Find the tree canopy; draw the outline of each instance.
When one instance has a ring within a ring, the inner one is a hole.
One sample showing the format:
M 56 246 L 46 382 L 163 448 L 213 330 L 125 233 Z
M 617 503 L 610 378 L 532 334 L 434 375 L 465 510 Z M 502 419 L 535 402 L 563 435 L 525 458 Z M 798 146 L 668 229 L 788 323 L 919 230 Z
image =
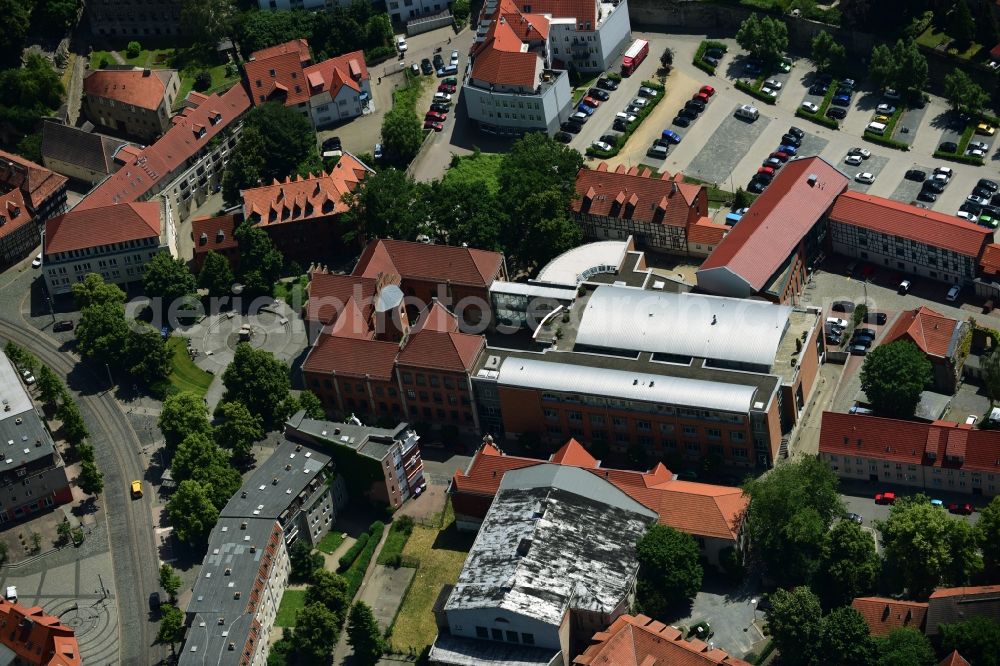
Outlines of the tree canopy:
M 915 344 L 907 339 L 877 346 L 866 355 L 861 371 L 861 386 L 876 413 L 882 416 L 898 418 L 909 418 L 913 416 L 920 399 L 920 394 L 930 382 L 932 377 L 932 367 L 929 360 Z
M 77 483 L 81 490 L 86 494 L 95 496 L 100 494 L 104 487 L 103 476 L 92 460 L 84 460 L 81 464 L 80 472 Z
M 355 658 L 361 666 L 374 666 L 381 657 L 385 649 L 385 645 L 371 609 L 364 601 L 357 601 L 351 607 L 347 628 L 348 642 L 353 649 Z
M 23 66 L 0 70 L 0 90 L 4 91 L 0 103 L 0 122 L 8 123 L 19 132 L 27 134 L 39 129 L 42 118 L 50 115 L 60 107 L 65 90 L 59 75 L 45 58 L 36 53 L 28 53 Z M 10 13 L 0 6 L 0 14 L 5 18 L 4 29 L 0 33 L 0 59 L 14 57 L 20 61 L 22 43 L 16 46 L 10 43 L 21 39 L 17 37 L 19 12 Z M 0 0 L 0 3 L 20 4 L 9 0 Z
M 989 580 L 1000 580 L 1000 496 L 995 496 L 986 507 L 979 512 L 979 519 L 975 527 L 976 535 L 981 548 L 984 564 L 984 570 Z
M 822 550 L 820 563 L 813 587 L 821 597 L 828 608 L 850 604 L 854 598 L 868 595 L 873 591 L 881 569 L 881 561 L 876 551 L 875 541 L 871 535 L 851 520 L 840 520 L 828 532 Z
M 340 626 L 335 615 L 323 605 L 319 603 L 309 603 L 296 613 L 296 623 L 290 639 L 300 659 L 300 663 L 311 664 L 326 664 L 329 660 L 330 654 L 337 642 L 340 632 Z
M 956 68 L 944 77 L 944 92 L 953 110 L 958 111 L 964 110 L 977 115 L 989 103 L 989 94 L 978 84 L 974 82 L 964 70 Z
M 749 16 L 741 25 L 736 34 L 736 42 L 755 58 L 766 64 L 776 63 L 781 58 L 788 47 L 788 31 L 787 26 L 782 19 L 769 16 L 761 16 L 755 13 Z
M 222 39 L 233 34 L 237 13 L 233 0 L 184 0 L 181 9 L 181 24 L 186 34 L 192 37 L 201 44 L 213 48 Z
M 346 617 L 351 603 L 348 593 L 348 584 L 345 578 L 320 566 L 314 570 L 310 584 L 306 590 L 306 604 L 320 603 L 336 616 L 338 625 L 342 623 Z
M 251 413 L 242 403 L 236 401 L 222 402 L 219 409 L 223 421 L 214 428 L 214 439 L 219 445 L 232 451 L 233 457 L 239 460 L 245 460 L 250 458 L 253 444 L 265 438 L 261 418 L 257 415 Z
M 967 621 L 942 625 L 939 628 L 941 647 L 946 654 L 956 650 L 971 664 L 978 666 L 998 666 L 1000 659 L 1000 625 L 991 616 L 972 616 Z
M 207 415 L 207 409 L 203 400 L 193 393 L 184 391 L 170 396 L 164 401 L 158 422 L 158 426 L 163 434 L 166 446 L 170 449 L 175 449 L 179 443 L 187 437 L 196 434 L 207 435 L 211 434 L 211 427 Z
M 792 666 L 811 666 L 814 661 L 822 630 L 822 612 L 818 598 L 805 586 L 800 586 L 791 591 L 780 588 L 768 596 L 772 608 L 767 615 L 767 628 L 782 658 L 782 663 Z
M 965 0 L 957 0 L 954 5 L 949 17 L 949 35 L 961 45 L 967 45 L 971 43 L 975 35 L 976 29 L 972 15 L 968 5 Z
M 868 72 L 871 79 L 879 87 L 891 87 L 911 98 L 916 98 L 927 85 L 929 78 L 927 60 L 920 51 L 915 41 L 899 39 L 891 48 L 885 44 L 878 44 L 872 50 Z
M 286 417 L 283 402 L 289 393 L 290 383 L 288 366 L 278 360 L 268 351 L 255 349 L 246 343 L 239 343 L 236 348 L 232 362 L 223 374 L 223 380 L 227 389 L 224 397 L 225 401 L 238 401 L 244 404 L 251 413 L 260 416 L 264 425 L 270 427 L 277 425 Z
M 98 273 L 87 273 L 82 281 L 75 283 L 72 287 L 72 291 L 77 308 L 81 310 L 93 305 L 106 304 L 124 305 L 126 295 L 116 284 L 106 282 Z
M 317 552 L 314 552 L 308 541 L 302 540 L 297 540 L 289 550 L 289 559 L 291 568 L 290 577 L 293 581 L 311 581 L 315 573 L 319 570 L 323 568 L 324 560 L 322 555 Z
M 180 483 L 166 506 L 167 516 L 176 536 L 181 540 L 196 545 L 203 545 L 207 540 L 218 519 L 219 511 L 213 503 L 209 489 L 197 481 L 185 480 Z
M 653 524 L 636 546 L 639 565 L 639 573 L 636 592 L 637 602 L 644 613 L 653 617 L 664 617 L 669 606 L 693 599 L 701 585 L 703 572 L 699 557 L 699 549 L 694 537 L 665 525 Z
M 245 221 L 235 230 L 234 235 L 239 245 L 241 258 L 239 275 L 246 294 L 254 296 L 270 295 L 280 275 L 284 261 L 283 255 L 277 249 L 266 231 Z
M 166 312 L 171 303 L 194 293 L 196 288 L 195 279 L 184 261 L 173 257 L 167 252 L 160 252 L 155 254 L 151 260 L 147 262 L 143 279 L 144 294 L 152 298 L 158 298 L 162 300 L 162 312 Z
M 811 47 L 812 60 L 818 71 L 824 72 L 829 71 L 838 71 L 844 66 L 846 59 L 846 50 L 843 44 L 835 40 L 826 30 L 820 32 L 812 39 Z
M 875 645 L 870 635 L 870 629 L 863 616 L 851 606 L 836 608 L 822 619 L 818 652 L 819 662 L 825 666 L 871 666 Z
M 173 601 L 182 584 L 181 578 L 169 564 L 163 563 L 160 568 L 159 573 L 159 582 L 160 586 L 168 595 L 171 601 Z
M 170 604 L 165 604 L 160 606 L 160 624 L 156 638 L 157 643 L 173 645 L 179 642 L 183 639 L 185 631 L 184 620 L 184 613 L 174 606 Z
M 0 0 L 0 16 L 4 16 L 4 28 L 0 33 L 0 66 L 15 67 L 19 64 L 31 21 L 31 3 L 15 0 Z
M 750 497 L 747 525 L 749 540 L 752 545 L 751 554 L 782 584 L 803 584 L 812 580 L 829 530 L 835 519 L 845 512 L 838 494 L 838 479 L 825 463 L 814 457 L 804 457 L 777 466 L 767 475 L 748 481 L 743 489 Z
M 229 295 L 232 287 L 235 282 L 235 277 L 228 260 L 222 255 L 214 251 L 209 251 L 206 255 L 198 277 L 198 287 L 208 290 L 210 296 L 220 297 Z
M 911 627 L 896 628 L 885 637 L 875 637 L 877 660 L 878 666 L 933 666 L 937 661 L 930 640 L 918 630 Z

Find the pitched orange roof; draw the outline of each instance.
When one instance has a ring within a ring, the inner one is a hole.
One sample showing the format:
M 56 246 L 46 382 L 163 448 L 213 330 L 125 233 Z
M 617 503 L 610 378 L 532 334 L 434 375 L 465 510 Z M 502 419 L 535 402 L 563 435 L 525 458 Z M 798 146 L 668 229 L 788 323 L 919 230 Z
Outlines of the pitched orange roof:
M 423 330 L 431 330 L 444 333 L 459 333 L 459 323 L 456 315 L 445 308 L 439 301 L 435 299 L 428 308 L 425 309 L 418 318 L 417 322 L 412 329 L 412 334 Z
M 345 212 L 348 208 L 343 199 L 344 194 L 353 192 L 371 170 L 350 153 L 345 153 L 329 173 L 304 178 L 300 176 L 286 178 L 284 182 L 276 180 L 270 185 L 241 190 L 244 218 L 258 217 L 258 226 L 267 226 L 284 223 L 323 218 Z
M 0 150 L 0 183 L 7 188 L 17 188 L 21 190 L 27 204 L 34 209 L 40 208 L 44 202 L 61 188 L 65 187 L 68 181 L 66 177 L 55 173 L 45 167 L 17 155 Z
M 551 456 L 550 462 L 584 468 L 592 468 L 597 467 L 598 463 L 596 459 L 576 440 L 572 438 Z
M 156 111 L 163 102 L 166 89 L 163 73 L 169 78 L 175 70 L 145 70 L 141 69 L 125 70 L 101 69 L 92 72 L 83 79 L 84 93 L 91 96 L 114 100 L 123 104 L 128 104 L 145 109 Z
M 9 192 L 0 196 L 0 238 L 6 237 L 32 221 L 32 216 L 25 203 L 23 193 L 18 189 L 14 189 Z
M 244 68 L 253 103 L 258 106 L 272 100 L 276 96 L 283 96 L 285 106 L 293 106 L 309 99 L 310 95 L 299 51 L 286 51 L 245 62 Z
M 352 275 L 374 278 L 380 273 L 395 273 L 406 279 L 480 287 L 488 287 L 503 267 L 503 256 L 499 253 L 457 246 L 433 245 L 405 241 L 381 239 L 370 242 L 360 257 Z
M 430 329 L 424 329 L 410 335 L 398 357 L 398 363 L 402 365 L 460 372 L 469 372 L 481 351 L 485 346 L 484 336 L 466 334 L 455 332 L 441 332 Z
M 963 657 L 960 654 L 957 650 L 953 650 L 951 654 L 945 657 L 937 666 L 970 666 L 970 663 Z
M 987 240 L 993 238 L 991 230 L 957 217 L 883 198 L 848 190 L 838 197 L 829 214 L 830 220 L 916 241 L 932 247 L 938 247 L 978 259 Z
M 359 50 L 329 59 L 308 67 L 304 71 L 310 87 L 311 96 L 325 92 L 329 92 L 332 98 L 336 98 L 342 85 L 346 85 L 357 92 L 361 92 L 360 82 L 370 78 L 363 52 Z
M 83 663 L 73 628 L 61 623 L 58 617 L 45 614 L 42 608 L 38 606 L 29 608 L 0 598 L 0 620 L 5 628 L 0 634 L 0 642 L 16 654 L 22 663 L 43 666 L 79 666 Z
M 491 84 L 533 88 L 539 83 L 538 75 L 544 67 L 543 54 L 535 51 L 528 50 L 527 46 L 530 42 L 545 41 L 542 33 L 548 34 L 548 20 L 540 16 L 529 19 L 522 14 L 512 0 L 502 0 L 494 13 L 485 37 L 475 48 L 471 78 Z
M 712 222 L 710 218 L 706 217 L 700 217 L 696 223 L 690 226 L 687 233 L 688 241 L 701 244 L 713 246 L 718 245 L 724 238 L 731 228 L 726 225 L 719 225 Z
M 697 212 L 692 213 L 690 206 L 693 200 L 705 187 L 682 184 L 666 174 L 659 178 L 650 176 L 648 172 L 628 171 L 620 172 L 608 170 L 603 162 L 605 168 L 591 169 L 584 167 L 578 172 L 575 184 L 577 196 L 571 203 L 571 209 L 574 213 L 616 218 L 625 218 L 683 228 L 688 228 Z
M 1000 244 L 990 243 L 985 248 L 980 260 L 980 269 L 985 273 L 991 275 L 1000 275 Z
M 298 55 L 303 66 L 309 63 L 311 59 L 308 41 L 304 39 L 295 39 L 287 42 L 255 51 L 251 55 L 251 59 L 256 60 L 260 60 L 275 56 L 290 53 L 294 53 Z
M 686 640 L 679 630 L 643 615 L 621 615 L 607 630 L 598 632 L 593 637 L 594 643 L 572 661 L 574 666 L 707 666 L 715 664 L 730 666 L 750 666 L 748 662 L 734 657 L 699 640 Z
M 353 298 L 359 306 L 364 305 L 363 314 L 370 314 L 375 293 L 376 279 L 356 276 L 332 274 L 314 270 L 309 284 L 305 320 L 329 324 L 335 320 L 348 301 Z
M 946 588 L 937 588 L 929 597 L 935 599 L 954 597 L 977 595 L 993 595 L 1000 594 L 1000 585 L 986 585 L 982 586 L 965 586 Z
M 929 596 L 925 632 L 929 635 L 937 634 L 941 625 L 963 621 L 975 617 L 986 617 L 1000 624 L 1000 585 L 988 585 L 984 586 L 969 586 L 937 589 Z
M 922 306 L 916 310 L 906 311 L 900 314 L 887 334 L 882 344 L 886 344 L 903 339 L 910 340 L 927 355 L 942 358 L 955 354 L 959 340 L 955 339 L 959 326 L 959 321 L 936 312 L 925 306 Z
M 368 377 L 381 380 L 388 380 L 392 378 L 394 365 L 399 348 L 398 343 L 329 334 L 325 332 L 319 336 L 303 363 L 303 371 L 324 374 L 333 374 L 364 378 Z
M 44 248 L 45 256 L 109 244 L 159 237 L 161 231 L 160 204 L 156 202 L 127 203 L 82 210 L 78 208 L 49 220 L 45 225 Z
M 243 85 L 236 85 L 221 95 L 213 94 L 196 107 L 187 109 L 173 118 L 174 125 L 155 143 L 141 150 L 138 156 L 130 160 L 88 194 L 73 210 L 78 210 L 140 200 L 162 180 L 170 177 L 193 156 L 246 111 L 251 104 Z
M 926 602 L 899 601 L 890 598 L 876 597 L 860 597 L 853 600 L 852 607 L 860 613 L 868 625 L 872 635 L 883 636 L 898 628 L 909 627 L 922 631 L 924 624 L 928 606 Z
M 199 218 L 192 221 L 192 237 L 194 241 L 194 254 L 206 253 L 210 251 L 220 251 L 237 247 L 237 243 L 234 234 L 236 226 L 236 217 L 233 213 L 207 218 Z M 204 243 L 201 239 L 204 234 Z

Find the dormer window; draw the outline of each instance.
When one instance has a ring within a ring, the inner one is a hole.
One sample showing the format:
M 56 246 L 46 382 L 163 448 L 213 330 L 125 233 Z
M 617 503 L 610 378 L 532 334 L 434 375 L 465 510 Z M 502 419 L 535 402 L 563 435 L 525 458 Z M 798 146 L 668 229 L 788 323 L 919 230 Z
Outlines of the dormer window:
M 269 75 L 272 77 L 274 77 L 276 76 L 276 72 L 274 69 L 270 69 L 269 71 Z

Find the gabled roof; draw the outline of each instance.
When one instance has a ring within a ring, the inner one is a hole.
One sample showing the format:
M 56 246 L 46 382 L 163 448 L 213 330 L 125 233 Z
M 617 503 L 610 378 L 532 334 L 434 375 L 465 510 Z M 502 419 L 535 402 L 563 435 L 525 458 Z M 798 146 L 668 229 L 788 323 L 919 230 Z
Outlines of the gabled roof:
M 848 191 L 838 197 L 830 212 L 830 220 L 916 241 L 931 247 L 938 247 L 978 259 L 984 245 L 994 235 L 991 230 L 957 217 L 883 198 L 852 191 Z M 744 216 L 737 228 L 745 222 Z
M 689 227 L 688 232 L 688 243 L 698 243 L 706 245 L 715 246 L 722 242 L 731 229 L 728 225 L 714 224 L 709 217 L 700 217 L 697 222 Z
M 270 101 L 277 95 L 284 96 L 284 106 L 294 106 L 309 99 L 310 94 L 299 51 L 288 50 L 259 58 L 255 58 L 246 62 L 244 68 L 253 104 L 258 106 Z
M 614 171 L 606 169 L 589 169 L 585 167 L 578 172 L 575 185 L 577 196 L 571 203 L 573 213 L 589 214 L 603 217 L 624 218 L 682 228 L 688 228 L 692 214 L 690 210 L 691 202 L 705 187 L 680 182 L 680 175 L 672 177 L 666 172 L 660 177 L 653 177 L 649 168 Z
M 435 298 L 429 307 L 422 312 L 412 330 L 413 334 L 423 330 L 429 330 L 444 333 L 458 333 L 460 329 L 457 316 L 453 313 L 449 311 Z
M 23 193 L 18 189 L 14 189 L 7 193 L 0 195 L 0 238 L 6 237 L 32 221 L 32 215 L 25 203 Z
M 957 650 L 953 650 L 953 651 L 940 662 L 939 662 L 938 666 L 970 666 L 970 663 L 963 657 L 960 654 Z
M 43 123 L 41 154 L 47 159 L 54 159 L 98 173 L 110 174 L 115 171 L 114 156 L 119 148 L 126 145 L 125 141 L 47 120 Z
M 930 636 L 938 633 L 940 625 L 965 621 L 973 617 L 986 617 L 1000 624 L 1000 585 L 987 585 L 985 586 L 970 586 L 938 589 L 931 594 L 928 601 L 928 608 L 925 632 Z
M 704 262 L 698 272 L 714 269 L 725 269 L 738 276 L 755 291 L 761 291 L 775 273 L 783 266 L 802 240 L 834 203 L 837 196 L 847 188 L 848 178 L 823 158 L 812 157 L 788 162 L 779 172 L 772 183 L 753 203 L 747 213 Z
M 456 332 L 441 332 L 426 328 L 410 335 L 399 355 L 398 362 L 402 365 L 458 372 L 469 372 L 481 351 L 485 346 L 485 338 L 480 335 L 473 335 Z
M 237 226 L 236 216 L 232 213 L 209 218 L 200 218 L 192 221 L 192 235 L 194 243 L 194 255 L 211 251 L 221 251 L 237 247 L 237 242 L 234 233 Z M 203 244 L 202 239 L 203 233 L 205 237 Z
M 324 374 L 333 374 L 364 378 L 369 377 L 379 380 L 388 380 L 392 378 L 396 356 L 399 350 L 399 343 L 352 337 L 341 336 L 324 332 L 318 338 L 303 363 L 303 371 Z
M 257 226 L 266 226 L 324 218 L 344 212 L 348 207 L 343 200 L 344 195 L 353 192 L 361 181 L 372 171 L 353 155 L 345 152 L 330 172 L 306 178 L 300 176 L 288 177 L 283 181 L 276 180 L 269 185 L 241 190 L 245 219 L 258 216 Z
M 860 597 L 853 600 L 852 607 L 860 613 L 868 625 L 872 635 L 883 636 L 896 629 L 910 627 L 922 632 L 928 607 L 927 602 L 898 601 L 890 598 L 876 597 Z
M 1000 244 L 994 243 L 990 243 L 985 247 L 980 260 L 980 268 L 982 272 L 991 275 L 1000 275 Z
M 685 640 L 681 631 L 645 616 L 622 615 L 607 629 L 593 635 L 594 643 L 572 661 L 574 666 L 710 666 L 717 663 L 726 666 L 750 666 L 749 662 L 736 658 L 697 639 Z
M 380 273 L 396 273 L 404 280 L 417 280 L 487 288 L 502 269 L 503 257 L 500 253 L 457 246 L 433 245 L 397 240 L 380 239 L 370 242 L 359 259 L 352 275 L 374 278 Z
M 166 91 L 166 85 L 172 75 L 176 75 L 176 70 L 152 70 L 134 69 L 130 70 L 108 69 L 100 69 L 92 72 L 83 79 L 83 86 L 85 95 L 113 100 L 120 103 L 132 105 L 143 109 L 156 111 L 163 102 Z
M 65 187 L 68 179 L 36 163 L 19 156 L 0 150 L 0 185 L 10 188 L 19 188 L 26 197 L 25 202 L 34 209 L 40 208 L 44 202 L 61 188 Z
M 366 315 L 370 315 L 376 288 L 376 279 L 349 275 L 340 275 L 318 271 L 312 271 L 305 316 L 305 321 L 316 321 L 326 324 L 333 322 L 349 300 L 353 298 Z
M 897 318 L 881 344 L 887 344 L 902 339 L 910 340 L 927 355 L 940 358 L 948 358 L 955 354 L 958 342 L 957 335 L 960 331 L 959 321 L 938 313 L 925 306 L 901 313 Z
M 16 663 L 21 663 L 44 666 L 78 666 L 83 663 L 73 628 L 61 623 L 58 617 L 46 614 L 40 606 L 26 607 L 0 598 L 0 619 L 4 626 L 4 631 L 0 632 L 0 642 L 16 655 L 15 659 L 21 659 Z
M 365 63 L 364 52 L 359 50 L 329 59 L 308 67 L 304 71 L 310 87 L 311 96 L 325 92 L 329 92 L 332 98 L 336 98 L 340 88 L 345 85 L 357 92 L 361 92 L 360 82 L 370 78 L 369 72 Z
M 45 226 L 44 253 L 48 256 L 58 253 L 129 241 L 159 237 L 161 232 L 160 204 L 156 202 L 126 203 L 82 210 L 78 208 L 49 220 Z
M 78 210 L 140 200 L 162 180 L 169 177 L 214 138 L 242 115 L 251 105 L 243 85 L 236 85 L 222 94 L 213 94 L 196 107 L 187 109 L 172 118 L 174 125 L 153 144 L 140 151 L 138 157 L 129 160 L 116 172 L 99 185 L 74 208 Z
M 278 55 L 289 53 L 294 53 L 298 55 L 303 66 L 307 65 L 311 59 L 308 42 L 306 39 L 295 39 L 284 43 L 258 50 L 251 54 L 251 58 L 258 60 L 264 59 Z
M 528 49 L 531 42 L 545 42 L 549 31 L 548 19 L 539 15 L 524 16 L 512 0 L 501 0 L 489 26 L 484 41 L 475 47 L 471 78 L 492 84 L 534 89 L 540 82 L 537 75 L 543 67 L 543 54 Z

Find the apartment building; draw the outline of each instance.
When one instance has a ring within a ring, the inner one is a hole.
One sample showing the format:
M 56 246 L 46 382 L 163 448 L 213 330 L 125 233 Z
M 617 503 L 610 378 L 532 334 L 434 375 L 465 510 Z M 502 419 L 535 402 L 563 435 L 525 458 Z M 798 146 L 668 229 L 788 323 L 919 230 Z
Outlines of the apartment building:
M 64 211 L 66 206 L 67 178 L 33 162 L 0 150 L 0 268 L 6 268 L 26 258 L 39 244 L 44 224 L 49 218 Z
M 255 52 L 245 64 L 244 69 L 253 104 L 257 106 L 270 102 L 276 102 L 297 110 L 318 129 L 337 122 L 360 116 L 372 103 L 370 77 L 362 51 L 356 51 L 312 64 L 307 40 L 299 39 Z
M 106 37 L 133 38 L 182 34 L 181 17 L 182 0 L 91 0 L 86 7 L 92 34 Z
M 7 663 L 28 666 L 81 666 L 82 662 L 78 641 L 73 628 L 61 622 L 60 618 L 45 613 L 41 606 L 27 607 L 5 599 L 0 599 L 0 627 L 8 629 L 0 633 L 0 640 Z
M 968 321 L 960 321 L 943 315 L 925 306 L 914 310 L 901 312 L 880 343 L 884 344 L 902 340 L 914 343 L 931 363 L 933 373 L 932 378 L 934 391 L 948 395 L 955 393 L 968 352 L 962 350 L 962 344 L 966 337 L 973 335 Z
M 173 118 L 171 128 L 154 143 L 138 150 L 128 146 L 119 150 L 115 158 L 122 165 L 93 190 L 75 207 L 75 211 L 133 202 L 144 202 L 158 196 L 166 203 L 174 220 L 182 221 L 214 191 L 221 186 L 222 173 L 242 129 L 242 116 L 250 107 L 250 100 L 243 86 L 237 85 L 223 93 L 206 96 L 192 91 L 186 99 L 187 105 Z M 176 245 L 176 237 L 170 244 Z
M 339 423 L 307 418 L 304 412 L 298 412 L 285 425 L 285 436 L 292 440 L 302 442 L 330 453 L 338 469 L 345 470 L 342 476 L 350 497 L 365 497 L 398 508 L 409 499 L 419 495 L 426 487 L 423 472 L 423 465 L 418 444 L 419 436 L 404 422 L 393 428 L 380 428 L 361 425 L 355 422 Z
M 356 251 L 354 244 L 344 241 L 344 234 L 350 230 L 340 216 L 349 209 L 343 198 L 356 190 L 362 181 L 375 172 L 353 155 L 346 152 L 329 172 L 307 177 L 295 176 L 260 187 L 241 190 L 244 218 L 266 232 L 287 260 L 305 265 L 351 255 Z
M 823 412 L 818 456 L 841 478 L 894 484 L 932 492 L 941 490 L 974 495 L 992 496 L 1000 493 L 1000 432 L 993 430 L 981 430 L 947 421 L 918 422 L 864 415 Z
M 170 128 L 171 111 L 180 85 L 178 71 L 168 69 L 99 69 L 88 74 L 83 81 L 84 98 L 82 107 L 85 115 L 94 124 L 134 138 L 144 143 L 152 143 Z
M 19 373 L 4 353 L 0 353 L 0 388 L 4 401 L 0 419 L 0 524 L 15 522 L 37 513 L 72 501 L 72 495 L 64 464 L 45 425 L 37 412 Z
M 680 172 L 672 176 L 666 172 L 655 178 L 647 167 L 619 165 L 613 172 L 603 161 L 594 169 L 582 168 L 577 176 L 575 187 L 578 196 L 571 203 L 571 213 L 580 224 L 585 237 L 596 240 L 624 240 L 632 236 L 638 248 L 683 255 L 708 256 L 729 232 L 729 226 L 713 224 L 708 215 L 707 187 L 685 183 Z
M 55 121 L 45 120 L 42 127 L 42 144 L 41 148 L 43 163 L 46 168 L 80 183 L 94 186 L 116 171 L 122 165 L 115 158 L 118 151 L 129 143 L 123 140 L 69 126 Z
M 430 663 L 455 665 L 482 664 L 565 663 L 587 645 L 591 636 L 627 612 L 634 600 L 638 565 L 635 546 L 657 515 L 603 478 L 577 467 L 543 464 L 506 473 L 458 578 L 439 610 L 435 610 L 439 632 L 429 654 Z
M 976 277 L 980 258 L 994 234 L 991 230 L 954 216 L 857 192 L 846 192 L 838 197 L 829 214 L 830 243 L 833 251 L 911 276 L 920 276 L 959 285 Z
M 70 211 L 51 220 L 46 224 L 43 242 L 43 266 L 48 293 L 53 296 L 71 293 L 73 284 L 82 281 L 87 273 L 99 273 L 107 283 L 124 284 L 140 281 L 145 273 L 145 266 L 158 252 L 169 252 L 176 257 L 174 225 L 171 212 L 163 202 L 148 201 L 139 203 L 124 203 L 81 210 L 79 206 Z

